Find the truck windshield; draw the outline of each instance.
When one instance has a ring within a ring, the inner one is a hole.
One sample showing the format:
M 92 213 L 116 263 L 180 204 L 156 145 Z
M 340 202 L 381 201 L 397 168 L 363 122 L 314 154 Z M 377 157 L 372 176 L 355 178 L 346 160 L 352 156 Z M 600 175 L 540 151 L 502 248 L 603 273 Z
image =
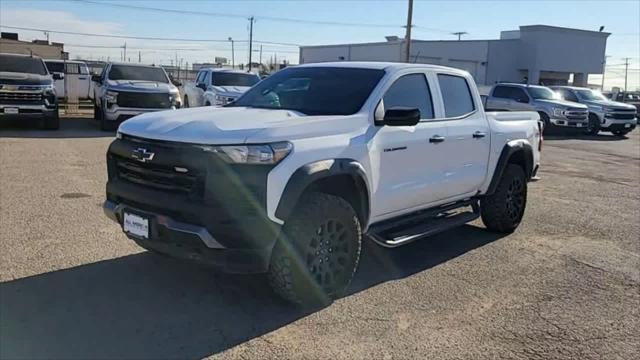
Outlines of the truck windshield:
M 576 91 L 580 98 L 587 100 L 595 101 L 600 100 L 607 100 L 605 96 L 598 92 L 590 90 L 576 90 Z
M 7 72 L 26 73 L 42 75 L 48 75 L 48 73 L 44 63 L 40 58 L 35 58 L 24 56 L 0 55 L 0 72 Z
M 289 68 L 281 71 L 264 80 L 249 90 L 230 106 L 242 106 L 260 108 L 293 110 L 309 115 L 350 115 L 359 111 L 373 89 L 384 75 L 384 70 L 370 69 L 322 67 L 301 67 L 299 68 Z
M 125 65 L 112 65 L 108 75 L 108 79 L 113 80 L 130 80 L 147 81 L 167 83 L 170 82 L 163 69 L 156 67 L 131 66 Z
M 551 100 L 555 100 L 559 99 L 559 97 L 556 93 L 549 89 L 545 87 L 527 87 L 527 90 L 531 97 L 535 99 Z
M 228 73 L 220 72 L 212 72 L 212 86 L 243 86 L 250 87 L 258 83 L 260 79 L 258 75 L 252 74 Z

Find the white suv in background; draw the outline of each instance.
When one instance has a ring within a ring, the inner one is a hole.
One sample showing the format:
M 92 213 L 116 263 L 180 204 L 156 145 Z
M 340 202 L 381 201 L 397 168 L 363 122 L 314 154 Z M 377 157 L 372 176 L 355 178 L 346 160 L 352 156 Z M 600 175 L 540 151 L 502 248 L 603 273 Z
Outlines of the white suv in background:
M 256 74 L 243 72 L 237 70 L 208 68 L 199 70 L 195 82 L 186 83 L 183 89 L 184 101 L 184 107 L 213 106 L 223 106 L 235 100 L 252 86 L 260 81 L 260 77 Z

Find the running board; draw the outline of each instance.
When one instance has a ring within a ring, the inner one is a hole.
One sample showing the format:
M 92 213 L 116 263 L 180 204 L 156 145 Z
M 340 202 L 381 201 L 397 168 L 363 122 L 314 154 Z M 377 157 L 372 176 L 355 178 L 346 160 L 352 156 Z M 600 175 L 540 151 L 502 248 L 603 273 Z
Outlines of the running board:
M 432 209 L 415 213 L 381 223 L 372 225 L 367 232 L 367 236 L 383 247 L 394 248 L 423 238 L 428 237 L 465 224 L 474 220 L 480 216 L 478 200 L 474 199 L 449 204 Z M 459 211 L 465 207 L 472 207 L 464 211 Z

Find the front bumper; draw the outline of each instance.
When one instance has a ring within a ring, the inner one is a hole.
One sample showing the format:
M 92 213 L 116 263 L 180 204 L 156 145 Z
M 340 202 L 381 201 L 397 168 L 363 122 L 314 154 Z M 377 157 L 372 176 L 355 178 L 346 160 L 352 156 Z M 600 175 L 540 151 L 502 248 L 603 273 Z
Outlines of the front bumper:
M 106 120 L 111 121 L 123 121 L 134 116 L 149 112 L 153 112 L 169 110 L 174 110 L 177 108 L 173 106 L 169 108 L 139 108 L 121 107 L 115 104 L 110 104 L 105 110 L 104 115 Z
M 636 117 L 629 119 L 616 119 L 606 116 L 602 120 L 600 126 L 603 129 L 612 129 L 621 130 L 625 128 L 630 129 L 634 129 L 638 121 Z
M 143 210 L 121 203 L 117 203 L 107 200 L 103 204 L 104 213 L 107 217 L 122 226 L 125 211 L 136 214 L 142 214 L 150 220 L 150 232 L 148 240 L 125 232 L 127 236 L 143 248 L 165 254 L 173 257 L 187 260 L 214 267 L 227 273 L 262 273 L 267 271 L 273 246 L 269 246 L 261 248 L 228 248 L 216 240 L 207 228 L 178 221 L 169 216 Z
M 53 106 L 39 105 L 0 104 L 0 117 L 6 118 L 11 117 L 37 117 L 50 116 L 54 114 L 56 110 L 57 106 L 54 104 Z M 18 109 L 18 113 L 6 113 L 4 109 Z
M 564 117 L 553 117 L 549 119 L 551 120 L 550 121 L 554 126 L 563 127 L 582 128 L 586 128 L 588 124 L 588 118 L 583 120 L 579 119 L 568 119 Z

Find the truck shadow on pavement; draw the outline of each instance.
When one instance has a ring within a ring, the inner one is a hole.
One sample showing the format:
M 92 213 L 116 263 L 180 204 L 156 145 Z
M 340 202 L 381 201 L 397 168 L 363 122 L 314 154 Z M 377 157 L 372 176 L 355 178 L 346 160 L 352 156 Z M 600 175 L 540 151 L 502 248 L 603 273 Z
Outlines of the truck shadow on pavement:
M 101 131 L 98 122 L 90 118 L 72 118 L 60 118 L 60 128 L 57 130 L 44 130 L 40 129 L 37 119 L 19 119 L 3 120 L 0 124 L 0 137 L 11 138 L 86 138 L 115 137 L 115 131 Z
M 277 329 L 310 314 L 280 301 L 270 290 L 264 276 L 224 275 L 198 266 L 144 252 L 136 254 L 7 282 L 0 284 L 0 358 L 200 358 L 217 353 Z M 384 282 L 406 277 L 431 268 L 496 240 L 502 236 L 468 225 L 426 240 L 395 249 L 382 249 L 366 240 L 359 270 L 353 282 L 349 296 Z

